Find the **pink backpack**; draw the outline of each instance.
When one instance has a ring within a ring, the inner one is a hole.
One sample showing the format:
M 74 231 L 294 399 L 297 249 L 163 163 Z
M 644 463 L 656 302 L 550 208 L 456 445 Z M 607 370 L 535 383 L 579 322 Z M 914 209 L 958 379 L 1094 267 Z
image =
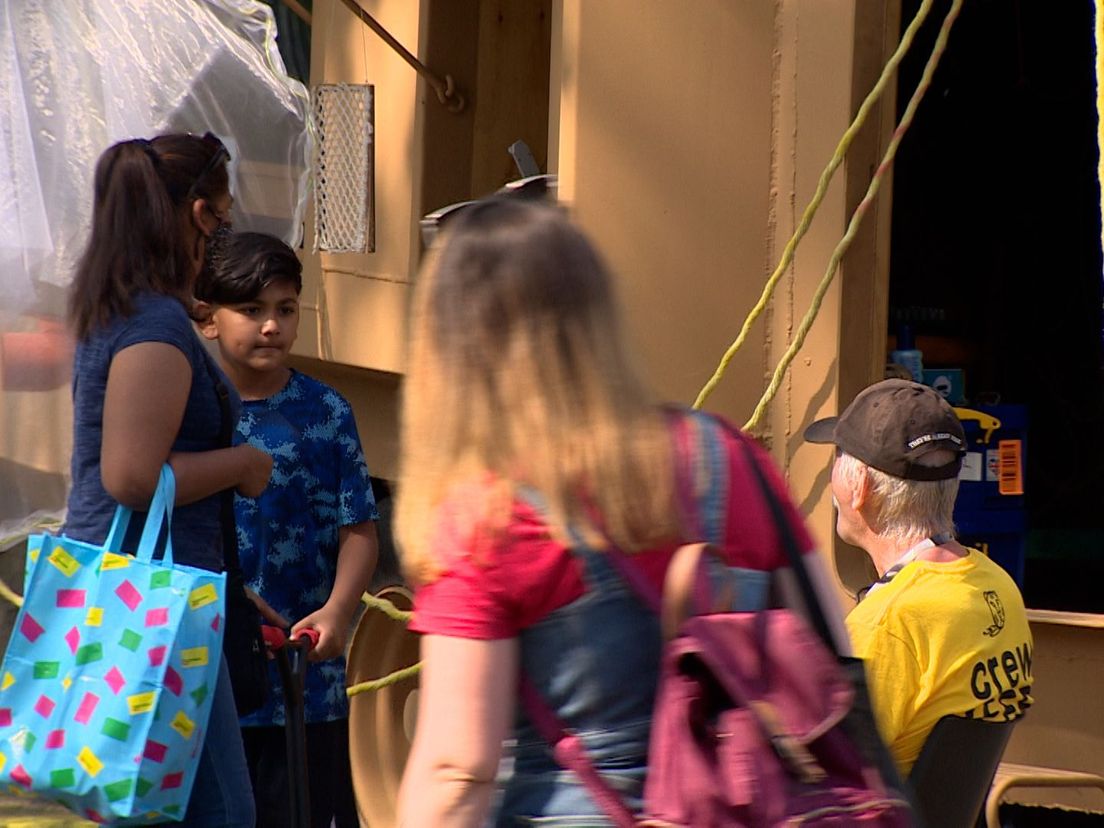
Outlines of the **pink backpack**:
M 876 731 L 860 660 L 841 656 L 834 643 L 786 516 L 750 452 L 745 450 L 780 533 L 815 630 L 793 609 L 769 609 L 756 612 L 711 611 L 710 607 L 732 605 L 709 584 L 717 560 L 705 543 L 680 547 L 668 569 L 662 597 L 655 595 L 626 554 L 609 550 L 610 561 L 646 604 L 660 613 L 665 639 L 648 756 L 644 815 L 632 814 L 618 793 L 609 786 L 591 764 L 578 738 L 566 731 L 526 677 L 522 679 L 522 701 L 532 720 L 552 746 L 558 763 L 578 774 L 592 797 L 618 827 L 645 826 L 672 828 L 719 828 L 730 826 L 880 826 L 902 828 L 919 824 L 894 766 Z

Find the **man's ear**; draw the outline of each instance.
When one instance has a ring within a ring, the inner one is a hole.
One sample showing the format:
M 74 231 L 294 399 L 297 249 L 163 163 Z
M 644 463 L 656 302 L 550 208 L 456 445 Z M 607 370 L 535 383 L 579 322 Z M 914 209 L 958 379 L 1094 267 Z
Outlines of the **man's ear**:
M 868 468 L 862 467 L 858 471 L 851 483 L 851 503 L 852 507 L 855 511 L 859 511 L 869 502 L 872 490 L 872 481 Z
M 214 306 L 207 302 L 197 300 L 193 305 L 191 313 L 199 331 L 204 338 L 213 341 L 218 339 L 219 333 L 217 324 L 215 321 L 215 310 Z

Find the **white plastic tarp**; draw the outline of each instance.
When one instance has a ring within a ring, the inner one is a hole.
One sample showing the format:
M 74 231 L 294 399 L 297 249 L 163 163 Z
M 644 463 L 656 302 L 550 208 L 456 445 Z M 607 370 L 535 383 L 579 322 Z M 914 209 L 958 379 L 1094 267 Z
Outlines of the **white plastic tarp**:
M 249 0 L 0 0 L 0 542 L 37 510 L 57 511 L 63 508 L 70 447 L 71 416 L 68 387 L 71 346 L 64 328 L 65 291 L 86 237 L 92 202 L 92 175 L 99 153 L 118 140 L 167 132 L 216 133 L 229 149 L 235 228 L 268 231 L 297 246 L 301 240 L 310 159 L 309 96 L 304 86 L 286 74 L 276 43 L 276 28 L 270 7 Z

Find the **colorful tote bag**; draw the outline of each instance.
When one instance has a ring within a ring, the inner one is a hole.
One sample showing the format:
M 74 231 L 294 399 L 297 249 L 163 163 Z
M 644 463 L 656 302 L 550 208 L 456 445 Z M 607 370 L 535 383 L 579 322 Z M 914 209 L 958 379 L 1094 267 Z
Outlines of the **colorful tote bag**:
M 175 489 L 171 468 L 165 465 L 134 557 L 120 552 L 131 511 L 119 506 L 103 547 L 49 534 L 32 537 L 28 544 L 28 566 L 23 602 L 0 671 L 0 786 L 53 799 L 93 821 L 137 825 L 183 819 L 195 777 L 217 679 L 222 646 L 225 574 L 173 564 L 170 526 Z M 163 526 L 166 540 L 162 558 L 153 558 Z

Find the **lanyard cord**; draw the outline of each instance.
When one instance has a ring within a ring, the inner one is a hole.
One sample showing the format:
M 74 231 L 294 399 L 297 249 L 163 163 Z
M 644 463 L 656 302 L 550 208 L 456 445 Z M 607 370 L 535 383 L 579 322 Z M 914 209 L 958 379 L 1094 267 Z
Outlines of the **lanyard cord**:
M 908 564 L 915 560 L 918 554 L 923 550 L 940 546 L 953 540 L 953 535 L 949 533 L 937 533 L 915 545 L 900 556 L 897 561 L 884 572 L 880 578 L 858 592 L 857 599 L 861 601 L 876 589 L 887 584 Z

